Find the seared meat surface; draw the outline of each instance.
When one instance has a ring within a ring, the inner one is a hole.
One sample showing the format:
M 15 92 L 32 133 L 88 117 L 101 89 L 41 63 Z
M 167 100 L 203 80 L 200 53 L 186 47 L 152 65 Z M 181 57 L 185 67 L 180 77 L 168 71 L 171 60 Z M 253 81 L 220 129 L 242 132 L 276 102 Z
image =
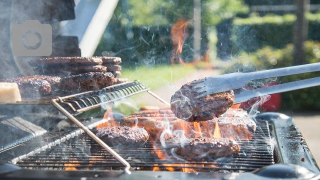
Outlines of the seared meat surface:
M 147 130 L 151 137 L 158 139 L 160 135 L 165 129 L 169 129 L 173 132 L 177 130 L 183 131 L 188 138 L 192 138 L 198 135 L 199 127 L 201 130 L 201 135 L 204 137 L 213 137 L 215 127 L 217 122 L 219 126 L 222 138 L 227 138 L 232 137 L 236 140 L 244 140 L 251 139 L 256 129 L 256 123 L 249 116 L 247 112 L 241 109 L 230 109 L 224 114 L 217 118 L 207 121 L 195 122 L 191 122 L 185 121 L 176 117 L 170 109 L 160 109 L 158 110 L 146 110 L 134 113 L 129 116 L 122 118 L 121 123 L 122 125 L 132 127 L 137 126 L 143 128 Z
M 201 159 L 207 157 L 213 158 L 220 157 L 226 157 L 235 156 L 239 154 L 240 150 L 240 146 L 234 141 L 229 139 L 219 138 L 190 138 L 192 139 L 178 140 L 178 142 L 177 142 L 173 139 L 168 140 L 167 143 L 168 149 L 170 149 L 175 148 L 171 151 L 177 155 L 184 159 L 189 160 Z
M 105 142 L 110 145 L 116 146 L 119 145 L 123 145 L 125 146 L 137 144 L 135 145 L 142 145 L 148 140 L 149 136 L 148 132 L 142 128 L 134 128 L 123 126 L 121 127 L 105 127 L 97 129 L 96 128 L 96 133 L 98 137 L 99 137 Z
M 189 83 L 182 86 L 171 98 L 171 108 L 175 115 L 179 118 L 188 121 L 203 121 L 212 119 L 218 117 L 229 109 L 233 105 L 234 101 L 234 95 L 233 91 L 230 91 L 213 94 L 207 95 L 200 98 L 195 98 L 198 94 L 192 89 L 192 85 Z
M 115 80 L 114 75 L 108 72 L 90 72 L 88 73 L 80 74 L 76 75 L 72 75 L 61 79 L 61 85 L 60 83 L 61 90 L 75 92 L 87 91 L 104 88 L 105 87 L 114 84 Z

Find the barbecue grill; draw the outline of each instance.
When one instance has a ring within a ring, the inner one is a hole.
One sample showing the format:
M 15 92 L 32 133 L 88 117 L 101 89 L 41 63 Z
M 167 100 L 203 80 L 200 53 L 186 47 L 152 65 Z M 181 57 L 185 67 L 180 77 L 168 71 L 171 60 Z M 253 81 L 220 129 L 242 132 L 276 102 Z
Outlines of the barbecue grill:
M 124 115 L 118 114 L 113 114 L 113 119 L 106 113 L 113 113 L 115 103 L 147 94 L 159 101 L 165 106 L 171 105 L 137 81 L 109 86 L 99 90 L 83 92 L 59 97 L 55 96 L 37 99 L 25 99 L 16 103 L 0 105 L 0 179 L 82 179 L 183 179 L 277 179 L 281 178 L 304 179 L 320 179 L 318 167 L 302 135 L 296 127 L 292 118 L 280 113 L 261 113 L 254 117 L 258 127 L 251 140 L 242 140 L 238 142 L 241 147 L 239 155 L 231 157 L 211 158 L 189 161 L 174 156 L 170 148 L 164 148 L 159 141 L 149 140 L 142 146 L 134 147 L 107 144 L 94 134 L 98 127 L 109 125 L 110 121 L 118 120 Z M 52 56 L 81 56 L 77 37 L 69 36 L 60 36 L 57 22 L 75 18 L 74 8 L 75 2 L 65 0 L 58 3 L 47 3 L 49 13 L 43 14 L 36 14 L 39 21 L 48 23 L 53 26 L 53 38 Z M 6 41 L 2 41 L 0 53 L 4 58 L 13 60 L 3 66 L 6 71 L 15 67 L 13 73 L 7 76 L 16 77 L 24 67 L 28 67 L 23 73 L 31 71 L 30 67 L 25 65 L 26 60 L 22 61 L 18 58 L 13 58 Z M 16 2 L 14 7 L 10 1 L 2 1 L 1 5 L 6 6 L 4 16 L 5 20 L 12 18 L 16 21 L 23 22 L 34 14 L 19 15 L 20 10 L 25 8 L 21 2 Z M 0 34 L 1 38 L 6 40 L 10 35 L 8 26 L 11 22 L 4 21 L 4 31 Z M 27 1 L 27 4 L 31 7 L 38 2 Z M 127 37 L 132 33 L 128 25 L 127 31 Z M 10 13 L 10 8 L 19 10 Z M 199 33 L 199 29 L 195 29 L 195 34 Z M 87 47 L 92 47 L 86 43 L 82 43 Z M 127 8 L 123 0 L 123 8 Z
M 110 119 L 97 115 L 105 112 L 104 105 L 140 94 L 148 93 L 161 101 L 165 102 L 137 81 L 107 87 L 98 91 L 93 91 L 62 97 L 57 97 L 52 100 L 53 105 L 43 104 L 51 115 L 41 121 L 48 121 L 48 117 L 64 120 L 58 111 L 67 116 L 69 120 L 74 121 L 77 126 L 72 126 L 61 129 L 41 127 L 41 122 L 29 128 L 32 133 L 20 135 L 19 139 L 1 143 L 0 158 L 2 162 L 0 169 L 0 179 L 22 179 L 35 178 L 46 179 L 51 178 L 74 179 L 88 178 L 133 179 L 157 179 L 161 178 L 188 179 L 204 179 L 209 178 L 214 179 L 234 177 L 249 178 L 267 176 L 271 178 L 280 178 L 271 169 L 275 166 L 284 166 L 276 168 L 295 177 L 294 172 L 306 172 L 298 177 L 306 176 L 314 178 L 319 170 L 301 134 L 294 124 L 292 118 L 280 113 L 264 113 L 256 116 L 257 130 L 252 139 L 239 142 L 241 146 L 241 153 L 237 156 L 229 158 L 208 159 L 196 161 L 186 161 L 169 155 L 164 160 L 158 154 L 167 154 L 167 149 L 163 148 L 159 142 L 149 141 L 142 147 L 121 147 L 102 144 L 92 132 L 97 126 L 107 124 Z M 16 124 L 24 120 L 15 118 L 16 122 L 9 125 L 21 131 L 21 127 Z M 35 104 L 25 102 L 22 107 L 31 109 Z M 3 118 L 10 123 L 13 117 L 9 116 Z M 18 108 L 23 104 L 17 104 Z M 296 166 L 283 165 L 292 164 Z M 0 108 L 9 108 L 4 106 Z M 269 171 L 273 173 L 264 173 Z

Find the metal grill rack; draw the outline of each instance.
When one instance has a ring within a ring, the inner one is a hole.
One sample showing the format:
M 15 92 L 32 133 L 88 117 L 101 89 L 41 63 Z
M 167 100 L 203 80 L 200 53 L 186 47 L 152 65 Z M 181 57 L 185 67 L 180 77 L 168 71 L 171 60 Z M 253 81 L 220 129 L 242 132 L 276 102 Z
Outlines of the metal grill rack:
M 86 92 L 58 98 L 52 100 L 52 103 L 59 111 L 70 119 L 98 144 L 105 149 L 117 159 L 121 164 L 125 166 L 125 170 L 124 170 L 127 174 L 131 174 L 130 169 L 131 167 L 129 163 L 115 151 L 111 148 L 85 126 L 84 126 L 82 122 L 78 120 L 75 116 L 85 113 L 89 111 L 100 107 L 105 104 L 109 103 L 128 97 L 138 94 L 138 93 L 147 92 L 164 103 L 168 105 L 168 103 L 153 93 L 147 88 L 143 85 L 137 81 L 132 82 L 124 83 L 107 87 L 97 91 L 90 91 Z
M 228 158 L 215 160 L 214 159 L 202 161 L 191 162 L 178 160 L 173 157 L 168 159 L 160 159 L 155 151 L 158 151 L 163 154 L 166 154 L 167 150 L 162 148 L 160 144 L 153 144 L 155 142 L 148 142 L 142 147 L 134 147 L 118 149 L 116 148 L 120 156 L 121 156 L 128 161 L 134 170 L 153 170 L 157 168 L 162 171 L 167 171 L 170 169 L 176 171 L 180 171 L 183 169 L 193 169 L 199 172 L 249 172 L 262 167 L 275 164 L 273 150 L 274 145 L 271 140 L 268 122 L 264 121 L 257 121 L 258 128 L 252 140 L 240 142 L 241 148 L 241 153 L 237 156 Z M 30 169 L 53 170 L 120 170 L 123 166 L 113 155 L 104 149 L 97 143 L 90 138 L 87 134 L 81 134 L 78 136 L 74 136 L 66 141 L 57 145 L 22 159 L 16 163 L 20 167 Z M 160 148 L 153 149 L 155 145 Z

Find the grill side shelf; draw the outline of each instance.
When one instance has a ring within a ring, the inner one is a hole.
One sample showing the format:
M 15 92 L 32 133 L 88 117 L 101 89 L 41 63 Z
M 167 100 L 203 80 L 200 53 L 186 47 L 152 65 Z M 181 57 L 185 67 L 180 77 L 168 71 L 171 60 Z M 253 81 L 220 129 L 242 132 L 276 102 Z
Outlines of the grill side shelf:
M 268 121 L 269 123 L 273 125 L 273 129 L 276 140 L 279 147 L 278 148 L 280 156 L 281 163 L 286 164 L 294 164 L 302 166 L 316 173 L 320 173 L 319 168 L 310 151 L 302 135 L 298 129 L 295 125 L 292 118 L 283 114 L 279 113 L 262 113 L 255 118 L 255 119 Z

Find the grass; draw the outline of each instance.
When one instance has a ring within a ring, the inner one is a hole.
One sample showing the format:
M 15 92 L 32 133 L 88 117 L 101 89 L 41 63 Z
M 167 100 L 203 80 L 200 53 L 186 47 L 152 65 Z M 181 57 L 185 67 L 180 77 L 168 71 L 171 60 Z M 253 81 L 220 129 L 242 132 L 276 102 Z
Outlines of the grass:
M 134 68 L 131 69 L 127 68 L 123 68 L 121 72 L 122 73 L 121 77 L 127 78 L 131 81 L 137 80 L 142 83 L 147 87 L 148 87 L 152 90 L 155 90 L 167 84 L 169 84 L 173 82 L 182 78 L 191 73 L 195 70 L 195 67 L 194 67 L 190 65 L 158 65 L 154 66 L 141 66 Z

